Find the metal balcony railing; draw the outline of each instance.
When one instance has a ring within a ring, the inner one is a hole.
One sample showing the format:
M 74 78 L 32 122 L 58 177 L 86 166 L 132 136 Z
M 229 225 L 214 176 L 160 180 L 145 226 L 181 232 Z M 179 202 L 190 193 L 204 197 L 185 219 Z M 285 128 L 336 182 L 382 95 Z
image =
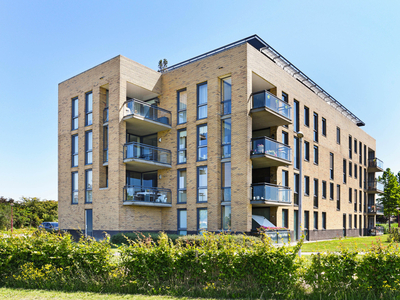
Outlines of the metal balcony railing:
M 124 195 L 123 202 L 144 202 L 164 204 L 171 204 L 171 190 L 162 188 L 155 187 L 133 186 L 124 186 Z
M 146 119 L 160 123 L 171 126 L 171 112 L 156 106 L 154 106 L 140 100 L 133 99 L 125 102 L 124 113 L 124 117 L 132 115 L 136 115 L 142 117 Z
M 252 201 L 268 201 L 281 202 L 289 204 L 291 203 L 291 190 L 289 187 L 281 186 L 276 185 L 267 183 L 253 183 L 251 189 L 252 187 Z
M 252 99 L 253 100 L 252 107 L 253 109 L 266 107 L 291 120 L 292 119 L 291 114 L 291 107 L 288 103 L 283 101 L 267 91 L 261 91 L 263 92 L 258 92 L 253 94 Z
M 372 180 L 374 181 L 368 181 L 368 191 L 383 191 L 384 189 L 384 185 L 380 182 L 376 180 Z
M 371 168 L 378 168 L 383 170 L 384 166 L 383 165 L 383 161 L 379 160 L 381 159 L 375 158 L 369 158 L 368 161 L 368 167 Z
M 291 162 L 291 149 L 290 147 L 286 145 L 269 138 L 265 137 L 261 137 L 259 138 L 253 138 L 251 142 L 252 144 L 252 155 L 261 154 L 265 154 L 277 157 L 288 161 Z
M 135 142 L 134 142 L 124 144 L 124 159 L 140 159 L 158 163 L 166 164 L 171 165 L 171 151 L 153 146 Z

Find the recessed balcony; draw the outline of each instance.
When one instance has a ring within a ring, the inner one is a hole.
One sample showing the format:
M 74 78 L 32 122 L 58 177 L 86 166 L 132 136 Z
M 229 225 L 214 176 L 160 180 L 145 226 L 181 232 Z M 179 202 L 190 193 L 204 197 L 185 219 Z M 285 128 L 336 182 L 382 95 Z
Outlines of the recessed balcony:
M 384 189 L 384 185 L 380 182 L 376 180 L 372 180 L 374 181 L 368 181 L 367 192 L 370 193 L 383 193 Z
M 371 158 L 369 159 L 368 160 L 368 172 L 383 172 L 384 170 L 383 161 L 377 158 Z
M 384 215 L 382 214 L 384 214 L 384 210 L 383 205 L 370 205 L 372 206 L 368 206 L 368 214 Z
M 140 172 L 145 172 L 154 171 L 158 170 L 171 168 L 171 151 L 164 149 L 140 143 L 134 142 L 124 144 L 124 163 L 127 165 L 127 169 L 131 169 Z
M 171 120 L 172 116 L 170 111 L 161 108 L 136 99 L 126 101 L 124 105 L 124 118 L 123 118 L 126 122 L 126 126 L 130 133 L 141 136 L 153 134 L 162 131 L 171 129 Z
M 250 202 L 253 206 L 274 206 L 291 205 L 291 189 L 288 187 L 276 185 L 268 183 L 253 183 L 251 189 L 252 187 L 252 198 Z
M 155 187 L 133 186 L 124 186 L 124 192 L 123 205 L 149 206 L 158 207 L 172 207 L 171 196 L 171 190 L 162 188 Z
M 251 111 L 252 119 L 252 124 L 253 130 L 256 130 L 275 126 L 279 126 L 292 124 L 291 110 L 291 106 L 287 103 L 283 101 L 267 91 L 261 91 L 263 92 L 254 93 L 252 97 L 252 107 Z
M 291 148 L 286 145 L 269 138 L 265 137 L 260 137 L 258 138 L 253 138 L 251 142 L 252 144 L 251 157 L 253 164 L 253 169 L 260 168 L 264 168 L 269 167 L 290 165 L 292 164 L 291 159 Z

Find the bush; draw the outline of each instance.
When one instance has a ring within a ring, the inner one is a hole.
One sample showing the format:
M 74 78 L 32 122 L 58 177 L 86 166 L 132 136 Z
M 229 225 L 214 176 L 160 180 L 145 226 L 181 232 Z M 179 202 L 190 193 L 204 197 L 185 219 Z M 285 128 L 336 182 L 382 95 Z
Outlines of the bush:
M 400 242 L 400 229 L 398 228 L 391 228 L 387 241 L 390 243 L 391 242 Z
M 161 232 L 156 233 L 154 232 L 130 232 L 126 233 L 119 233 L 111 237 L 110 242 L 115 245 L 129 245 L 132 241 L 136 242 L 140 240 L 145 240 L 150 239 L 155 242 L 159 242 Z M 176 234 L 167 234 L 168 238 L 175 242 L 180 236 Z

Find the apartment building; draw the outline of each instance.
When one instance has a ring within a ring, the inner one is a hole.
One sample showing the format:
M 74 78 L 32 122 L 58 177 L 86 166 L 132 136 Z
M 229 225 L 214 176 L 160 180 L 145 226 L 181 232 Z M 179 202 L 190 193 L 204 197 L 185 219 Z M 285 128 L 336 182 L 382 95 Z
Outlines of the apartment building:
M 357 117 L 259 37 L 255 35 L 169 67 L 162 74 L 123 56 L 115 57 L 59 84 L 59 227 L 74 232 L 78 230 L 101 239 L 105 232 L 160 231 L 183 234 L 193 234 L 202 230 L 215 231 L 250 232 L 260 226 L 260 219 L 266 219 L 275 226 L 289 228 L 293 239 L 298 238 L 297 223 L 299 219 L 299 184 L 302 180 L 303 227 L 308 239 L 315 240 L 346 235 L 353 236 L 365 235 L 375 224 L 376 214 L 382 214 L 381 208 L 375 202 L 375 196 L 384 189 L 376 180 L 376 172 L 383 172 L 383 162 L 376 157 L 376 141 L 359 127 L 365 124 Z M 303 178 L 299 177 L 301 160 Z M 299 131 L 305 136 L 300 140 Z

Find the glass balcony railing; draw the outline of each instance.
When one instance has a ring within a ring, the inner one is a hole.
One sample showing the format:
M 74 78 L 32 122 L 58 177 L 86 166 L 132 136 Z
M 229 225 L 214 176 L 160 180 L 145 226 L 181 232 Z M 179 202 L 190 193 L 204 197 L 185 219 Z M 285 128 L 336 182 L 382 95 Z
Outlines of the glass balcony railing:
M 144 144 L 135 142 L 131 142 L 124 145 L 124 159 L 141 159 L 153 162 L 171 165 L 171 151 L 164 149 Z
M 266 107 L 291 120 L 291 106 L 287 103 L 283 101 L 267 91 L 261 91 L 263 92 L 254 93 L 252 98 L 253 100 L 252 107 L 253 109 Z
M 372 180 L 374 181 L 368 181 L 368 191 L 383 191 L 384 189 L 384 185 L 380 182 L 376 180 Z
M 261 154 L 265 154 L 289 161 L 291 161 L 291 149 L 290 147 L 286 145 L 269 138 L 265 137 L 259 137 L 261 138 L 256 138 L 252 139 L 252 148 L 251 153 L 252 155 Z
M 384 209 L 382 205 L 371 205 L 373 206 L 368 206 L 368 213 L 373 213 L 382 214 L 384 213 Z
M 383 170 L 384 166 L 383 165 L 383 161 L 379 160 L 381 159 L 375 158 L 372 158 L 368 159 L 368 167 L 371 168 L 378 168 Z
M 108 123 L 109 119 L 109 109 L 107 106 L 103 111 L 103 123 Z
M 157 122 L 167 125 L 171 126 L 171 112 L 156 106 L 154 106 L 140 100 L 133 99 L 127 101 L 125 105 L 124 117 L 132 115 L 144 117 L 146 119 Z
M 256 183 L 252 185 L 252 201 L 268 201 L 281 202 L 289 204 L 291 203 L 291 189 L 287 187 L 275 185 L 267 183 Z
M 124 195 L 123 202 L 143 202 L 159 204 L 171 204 L 171 190 L 162 188 L 155 187 L 133 186 L 124 186 Z

